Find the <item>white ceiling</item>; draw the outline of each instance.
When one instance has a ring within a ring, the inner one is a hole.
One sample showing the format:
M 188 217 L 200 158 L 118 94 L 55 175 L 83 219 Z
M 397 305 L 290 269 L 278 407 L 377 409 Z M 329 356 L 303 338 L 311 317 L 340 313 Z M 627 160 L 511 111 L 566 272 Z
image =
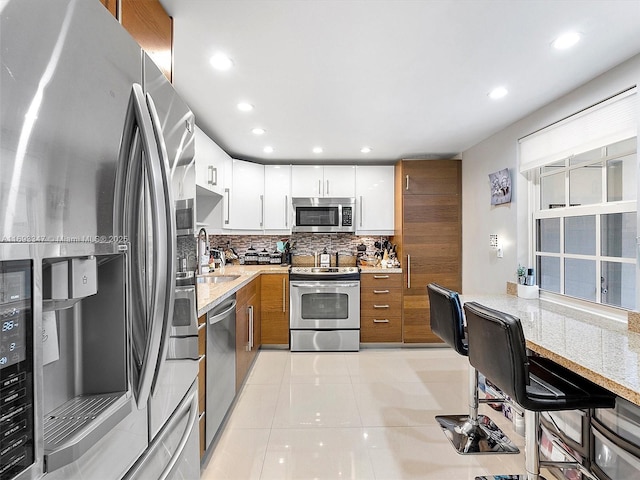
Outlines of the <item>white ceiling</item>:
M 640 0 L 180 0 L 160 0 L 174 20 L 174 86 L 196 114 L 196 123 L 231 156 L 246 160 L 308 162 L 389 162 L 402 158 L 434 158 L 458 154 L 524 116 L 640 52 Z M 569 51 L 557 51 L 549 45 L 560 33 L 573 29 L 583 34 L 581 42 Z M 220 50 L 232 57 L 235 66 L 225 73 L 212 70 L 209 57 Z M 486 93 L 502 84 L 510 93 L 500 101 L 491 100 Z M 252 112 L 239 112 L 235 104 L 245 100 L 256 106 Z M 261 137 L 250 132 L 257 125 L 267 130 Z M 264 154 L 263 146 L 273 145 L 274 153 Z M 365 144 L 373 149 L 368 155 L 359 151 Z M 323 146 L 322 154 L 311 153 L 313 146 Z

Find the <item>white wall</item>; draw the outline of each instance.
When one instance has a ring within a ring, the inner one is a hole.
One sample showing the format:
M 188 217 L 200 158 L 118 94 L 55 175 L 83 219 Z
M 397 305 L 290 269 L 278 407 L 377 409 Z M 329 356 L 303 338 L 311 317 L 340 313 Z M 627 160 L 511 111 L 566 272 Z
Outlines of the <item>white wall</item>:
M 527 199 L 529 195 L 526 178 L 519 173 L 517 162 L 517 140 L 524 136 L 596 103 L 629 87 L 640 84 L 640 54 L 629 60 L 499 132 L 462 153 L 463 227 L 463 254 L 462 265 L 463 273 L 462 292 L 466 294 L 491 293 L 505 293 L 506 281 L 515 281 L 518 263 L 527 266 L 530 261 L 528 257 L 529 228 L 527 219 L 528 211 Z M 512 179 L 512 202 L 507 205 L 490 206 L 490 187 L 488 174 L 509 167 Z M 504 258 L 497 258 L 496 253 L 489 245 L 489 234 L 497 234 L 503 246 Z

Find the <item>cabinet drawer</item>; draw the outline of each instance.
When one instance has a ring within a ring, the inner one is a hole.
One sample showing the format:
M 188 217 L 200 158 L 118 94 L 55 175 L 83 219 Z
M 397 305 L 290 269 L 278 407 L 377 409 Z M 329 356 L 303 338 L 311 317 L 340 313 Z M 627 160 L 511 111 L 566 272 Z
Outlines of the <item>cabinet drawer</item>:
M 402 288 L 403 284 L 403 275 L 400 273 L 363 273 L 361 276 L 361 288 L 363 289 L 398 288 Z
M 402 327 L 401 316 L 397 315 L 386 315 L 382 314 L 374 316 L 361 316 L 361 320 L 360 341 L 364 343 L 371 342 L 371 343 L 384 342 L 402 342 Z
M 388 294 L 384 295 L 364 294 L 361 293 L 361 316 L 378 316 L 383 315 L 388 316 L 390 315 L 397 316 L 401 315 L 402 302 L 402 298 L 400 294 Z

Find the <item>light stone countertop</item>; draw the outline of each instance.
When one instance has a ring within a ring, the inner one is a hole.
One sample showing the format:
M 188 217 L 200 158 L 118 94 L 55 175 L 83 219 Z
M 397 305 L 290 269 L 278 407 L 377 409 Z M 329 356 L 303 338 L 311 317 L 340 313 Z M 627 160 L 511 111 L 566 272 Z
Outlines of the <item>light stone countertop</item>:
M 238 279 L 222 283 L 196 283 L 196 292 L 198 317 L 206 313 L 219 304 L 228 297 L 239 290 L 261 274 L 275 274 L 277 273 L 288 274 L 288 265 L 278 265 L 228 265 L 222 268 L 215 269 L 215 272 L 203 275 L 198 275 L 197 277 L 232 275 L 239 275 Z
M 625 323 L 538 299 L 525 299 L 505 294 L 503 295 L 460 295 L 462 302 L 474 301 L 486 306 L 518 317 L 521 321 L 527 345 L 529 349 L 574 371 L 637 405 L 640 405 L 640 334 L 629 331 Z

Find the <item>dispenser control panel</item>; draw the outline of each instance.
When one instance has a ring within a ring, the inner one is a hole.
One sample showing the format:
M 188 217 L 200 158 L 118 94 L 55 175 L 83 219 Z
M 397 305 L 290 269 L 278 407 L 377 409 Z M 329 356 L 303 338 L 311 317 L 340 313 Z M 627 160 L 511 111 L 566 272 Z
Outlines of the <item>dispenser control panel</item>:
M 34 461 L 33 354 L 32 266 L 30 259 L 22 261 L 0 261 L 0 443 L 0 478 L 12 478 L 28 468 Z

